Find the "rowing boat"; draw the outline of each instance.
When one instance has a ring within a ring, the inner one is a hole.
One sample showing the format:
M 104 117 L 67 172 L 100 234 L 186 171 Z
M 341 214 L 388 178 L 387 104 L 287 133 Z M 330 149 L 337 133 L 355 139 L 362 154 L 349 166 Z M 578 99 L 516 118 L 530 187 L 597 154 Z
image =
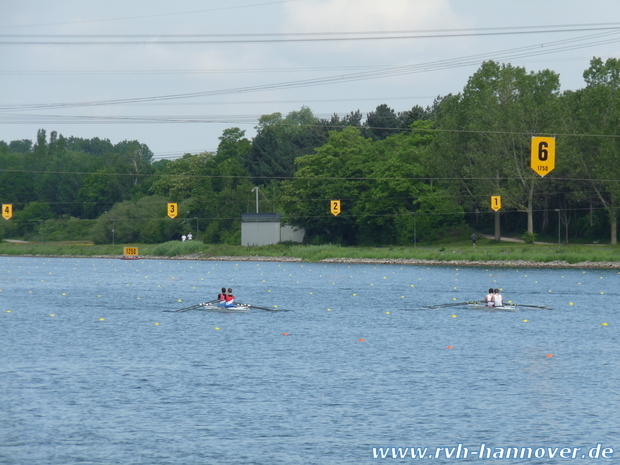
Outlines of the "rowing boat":
M 216 304 L 210 304 L 206 305 L 201 305 L 196 309 L 199 310 L 212 312 L 229 313 L 248 313 L 250 307 L 247 305 L 243 305 L 239 304 L 232 306 L 223 306 Z
M 514 305 L 505 305 L 497 307 L 490 307 L 483 304 L 468 304 L 469 307 L 474 309 L 487 311 L 492 312 L 519 312 L 518 306 Z

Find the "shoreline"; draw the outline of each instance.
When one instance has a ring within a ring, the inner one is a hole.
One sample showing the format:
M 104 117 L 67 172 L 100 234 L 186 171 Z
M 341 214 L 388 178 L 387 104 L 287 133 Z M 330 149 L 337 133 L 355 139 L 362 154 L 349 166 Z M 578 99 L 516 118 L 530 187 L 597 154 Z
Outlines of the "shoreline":
M 243 261 L 266 262 L 311 263 L 367 264 L 372 265 L 398 265 L 421 266 L 445 266 L 498 267 L 525 268 L 565 268 L 576 269 L 580 268 L 593 269 L 620 269 L 620 262 L 594 262 L 586 261 L 573 264 L 560 260 L 545 262 L 539 262 L 528 260 L 482 260 L 478 261 L 456 260 L 401 259 L 393 258 L 380 259 L 348 258 L 327 258 L 314 262 L 305 261 L 297 257 L 244 256 L 205 256 L 201 254 L 192 254 L 172 257 L 164 256 L 142 255 L 138 259 L 148 260 L 186 260 L 209 261 Z M 73 258 L 120 259 L 124 259 L 124 255 L 48 255 L 30 254 L 16 255 L 0 254 L 1 257 Z

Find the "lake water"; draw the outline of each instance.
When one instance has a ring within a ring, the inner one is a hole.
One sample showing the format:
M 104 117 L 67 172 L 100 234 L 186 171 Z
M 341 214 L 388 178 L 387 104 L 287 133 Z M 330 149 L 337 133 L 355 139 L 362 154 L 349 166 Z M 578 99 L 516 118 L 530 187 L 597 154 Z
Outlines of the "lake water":
M 433 463 L 480 462 L 475 450 L 495 455 L 483 463 L 617 463 L 620 452 L 620 311 L 620 273 L 610 270 L 498 268 L 236 262 L 29 258 L 0 257 L 0 463 L 21 465 L 118 464 L 351 464 L 416 461 L 408 448 L 426 447 Z M 254 310 L 247 314 L 222 314 L 199 311 L 169 312 L 215 298 L 221 286 L 232 287 L 238 301 L 293 311 L 273 312 Z M 518 313 L 494 313 L 461 307 L 425 310 L 424 305 L 481 300 L 489 287 L 503 288 L 504 299 L 527 305 L 547 305 L 555 309 L 522 308 Z M 503 448 L 531 449 L 531 458 L 504 458 Z M 460 444 L 471 453 L 456 459 L 454 449 Z M 393 452 L 407 458 L 391 459 Z

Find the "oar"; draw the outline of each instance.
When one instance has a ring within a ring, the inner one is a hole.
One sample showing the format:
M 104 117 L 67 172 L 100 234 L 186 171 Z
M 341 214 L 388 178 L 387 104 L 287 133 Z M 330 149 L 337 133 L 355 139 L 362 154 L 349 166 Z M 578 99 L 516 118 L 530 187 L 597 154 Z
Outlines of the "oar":
M 198 305 L 189 306 L 191 307 L 186 307 L 181 309 L 173 310 L 175 312 L 183 312 L 191 310 L 197 308 L 201 306 L 201 304 L 196 304 Z
M 447 304 L 428 306 L 423 306 L 421 307 L 433 309 L 449 307 L 456 306 L 471 304 L 478 304 L 484 302 L 482 301 L 470 301 L 466 302 L 454 303 Z
M 545 309 L 553 309 L 553 308 L 546 306 L 527 305 L 513 303 L 515 304 L 512 304 L 519 307 L 522 307 L 536 308 Z
M 177 312 L 183 312 L 198 308 L 202 306 L 206 306 L 218 301 L 219 300 L 214 300 L 212 301 L 206 302 L 198 304 L 188 307 L 176 310 L 174 311 Z
M 260 309 L 260 310 L 276 312 L 286 311 L 290 311 L 291 310 L 281 309 L 277 309 L 262 307 L 252 305 L 248 304 L 239 303 L 238 305 L 242 305 L 246 306 L 250 308 Z

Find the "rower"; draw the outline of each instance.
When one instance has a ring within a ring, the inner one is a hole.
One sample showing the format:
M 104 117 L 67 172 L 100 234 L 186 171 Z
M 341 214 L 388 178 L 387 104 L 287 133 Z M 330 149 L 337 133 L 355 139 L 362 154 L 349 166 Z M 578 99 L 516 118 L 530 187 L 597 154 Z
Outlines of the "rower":
M 494 301 L 494 307 L 502 307 L 503 305 L 503 297 L 500 293 L 499 289 L 495 289 L 494 292 L 493 303 Z
M 489 292 L 485 297 L 483 303 L 488 307 L 493 307 L 494 305 L 494 290 L 495 289 L 491 288 L 487 291 Z
M 220 294 L 218 294 L 217 300 L 221 302 L 225 302 L 226 300 L 226 288 L 221 288 L 221 290 Z
M 226 296 L 226 298 L 225 307 L 231 307 L 235 305 L 234 302 L 235 297 L 234 296 L 232 293 L 232 289 L 230 287 Z

